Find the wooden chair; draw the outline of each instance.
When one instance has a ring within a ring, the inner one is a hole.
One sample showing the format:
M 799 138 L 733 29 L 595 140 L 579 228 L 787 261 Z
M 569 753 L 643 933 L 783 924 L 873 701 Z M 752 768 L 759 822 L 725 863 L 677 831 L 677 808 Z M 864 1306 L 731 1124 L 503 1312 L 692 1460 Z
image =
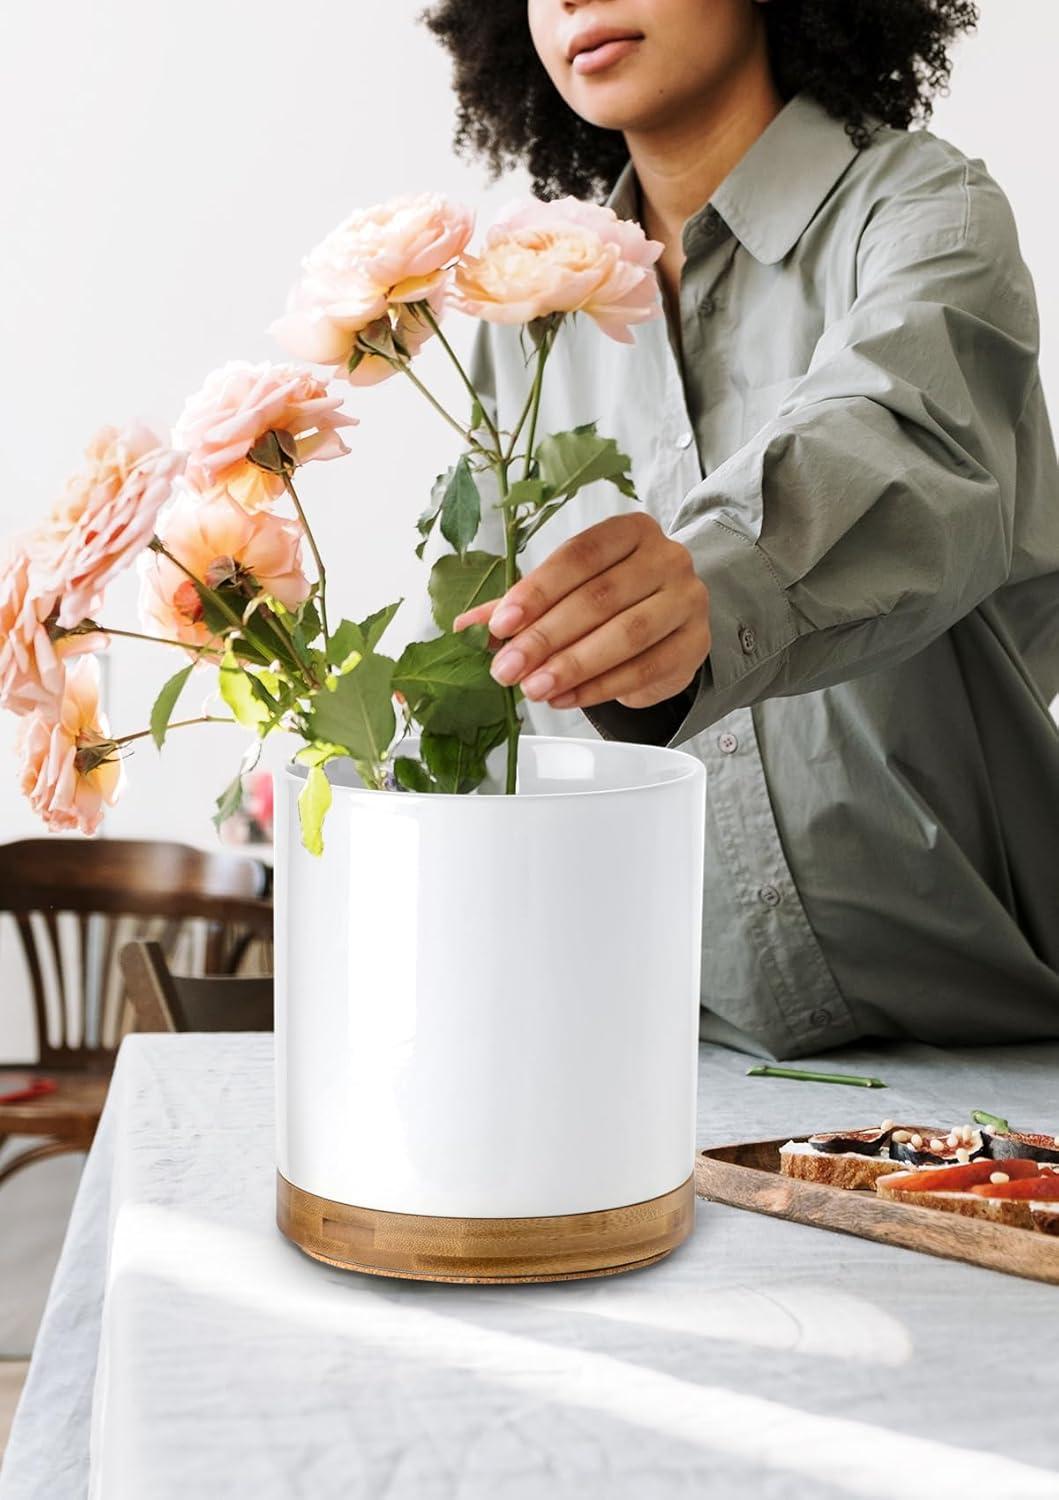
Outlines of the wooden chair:
M 273 1027 L 273 980 L 271 975 L 237 976 L 174 976 L 170 971 L 161 945 L 155 940 L 141 940 L 126 942 L 119 956 L 127 994 L 135 1016 L 137 1032 L 208 1032 L 271 1031 Z
M 18 1076 L 55 1078 L 58 1090 L 24 1102 L 0 1104 L 0 1148 L 9 1136 L 43 1138 L 0 1166 L 0 1184 L 30 1163 L 66 1152 L 87 1150 L 98 1124 L 122 1027 L 126 998 L 115 955 L 123 939 L 147 931 L 170 953 L 180 944 L 197 949 L 196 960 L 206 972 L 234 973 L 253 941 L 272 942 L 272 908 L 263 898 L 268 873 L 260 863 L 231 853 L 207 853 L 177 843 L 46 838 L 0 845 L 0 909 L 14 918 L 31 982 L 37 1063 L 10 1068 Z

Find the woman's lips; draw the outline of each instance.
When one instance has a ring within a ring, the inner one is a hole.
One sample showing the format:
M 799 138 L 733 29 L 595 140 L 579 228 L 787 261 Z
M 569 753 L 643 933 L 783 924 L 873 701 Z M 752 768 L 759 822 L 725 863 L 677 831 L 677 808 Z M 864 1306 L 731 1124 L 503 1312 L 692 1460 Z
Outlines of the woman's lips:
M 577 53 L 572 62 L 573 70 L 582 75 L 592 74 L 605 70 L 626 57 L 638 46 L 642 38 L 628 37 L 611 40 Z

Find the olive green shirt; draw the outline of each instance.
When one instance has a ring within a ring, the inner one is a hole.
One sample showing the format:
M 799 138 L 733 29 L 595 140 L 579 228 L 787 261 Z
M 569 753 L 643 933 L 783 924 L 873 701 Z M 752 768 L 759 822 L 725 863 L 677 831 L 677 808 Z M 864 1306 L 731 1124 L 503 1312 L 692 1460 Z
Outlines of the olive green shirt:
M 677 746 L 703 760 L 708 772 L 702 977 L 703 1035 L 787 1058 L 869 1034 L 906 1035 L 941 1044 L 1059 1037 L 1059 735 L 1048 705 L 1059 689 L 1059 470 L 1039 375 L 1037 306 L 1007 200 L 984 166 L 930 133 L 876 126 L 869 146 L 858 150 L 843 127 L 804 92 L 790 100 L 683 231 L 679 359 L 664 318 L 638 327 L 632 347 L 607 339 L 584 317 L 565 325 L 549 363 L 539 432 L 594 420 L 630 454 L 639 501 L 690 553 L 710 592 L 713 646 L 690 691 L 651 709 L 556 710 L 526 700 L 522 710 L 531 732 L 612 737 Z M 516 329 L 483 326 L 476 349 L 476 378 L 488 387 L 502 427 L 513 424 L 528 383 Z M 637 504 L 601 484 L 582 492 L 535 537 L 519 561 L 524 574 L 580 529 Z M 627 166 L 609 201 L 622 216 L 637 217 L 637 180 Z M 477 545 L 503 551 L 497 513 L 490 510 Z

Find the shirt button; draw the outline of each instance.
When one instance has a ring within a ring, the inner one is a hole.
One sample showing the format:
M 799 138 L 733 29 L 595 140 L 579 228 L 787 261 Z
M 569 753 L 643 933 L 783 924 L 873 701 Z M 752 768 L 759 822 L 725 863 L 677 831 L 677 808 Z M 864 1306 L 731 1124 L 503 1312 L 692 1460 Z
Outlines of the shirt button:
M 683 450 L 687 449 L 691 444 L 693 440 L 693 434 L 689 431 L 684 431 L 677 436 L 675 443 L 677 448 Z
M 781 895 L 778 889 L 773 885 L 767 884 L 758 889 L 757 895 L 761 903 L 769 907 L 775 907 L 779 905 L 781 900 Z
M 741 626 L 739 633 L 739 638 L 742 649 L 745 653 L 751 653 L 755 650 L 757 642 L 756 637 L 756 633 L 751 626 Z
M 738 739 L 732 732 L 723 732 L 718 739 L 718 744 L 721 751 L 727 755 L 734 753 L 738 747 Z
M 810 1023 L 818 1027 L 824 1027 L 831 1023 L 833 1018 L 831 1011 L 823 1006 L 812 1011 L 810 1015 Z

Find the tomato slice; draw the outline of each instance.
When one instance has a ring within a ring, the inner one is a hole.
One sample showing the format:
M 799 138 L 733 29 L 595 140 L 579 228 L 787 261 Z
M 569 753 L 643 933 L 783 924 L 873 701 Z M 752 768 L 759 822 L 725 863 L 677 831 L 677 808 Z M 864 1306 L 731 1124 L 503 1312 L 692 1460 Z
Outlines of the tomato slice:
M 970 1191 L 978 1196 L 997 1199 L 1032 1199 L 1044 1201 L 1059 1201 L 1059 1173 L 1048 1173 L 1034 1178 L 1023 1178 L 1006 1183 L 993 1184 L 989 1182 L 972 1187 Z M 1006 1170 L 1011 1163 L 1001 1163 L 1001 1170 Z
M 980 1159 L 961 1165 L 928 1169 L 902 1176 L 899 1182 L 893 1174 L 886 1179 L 888 1192 L 955 1191 L 972 1188 L 980 1184 L 988 1184 L 991 1173 L 1002 1171 L 1011 1179 L 1040 1178 L 1040 1162 L 1027 1159 L 1015 1159 L 1002 1162 Z

